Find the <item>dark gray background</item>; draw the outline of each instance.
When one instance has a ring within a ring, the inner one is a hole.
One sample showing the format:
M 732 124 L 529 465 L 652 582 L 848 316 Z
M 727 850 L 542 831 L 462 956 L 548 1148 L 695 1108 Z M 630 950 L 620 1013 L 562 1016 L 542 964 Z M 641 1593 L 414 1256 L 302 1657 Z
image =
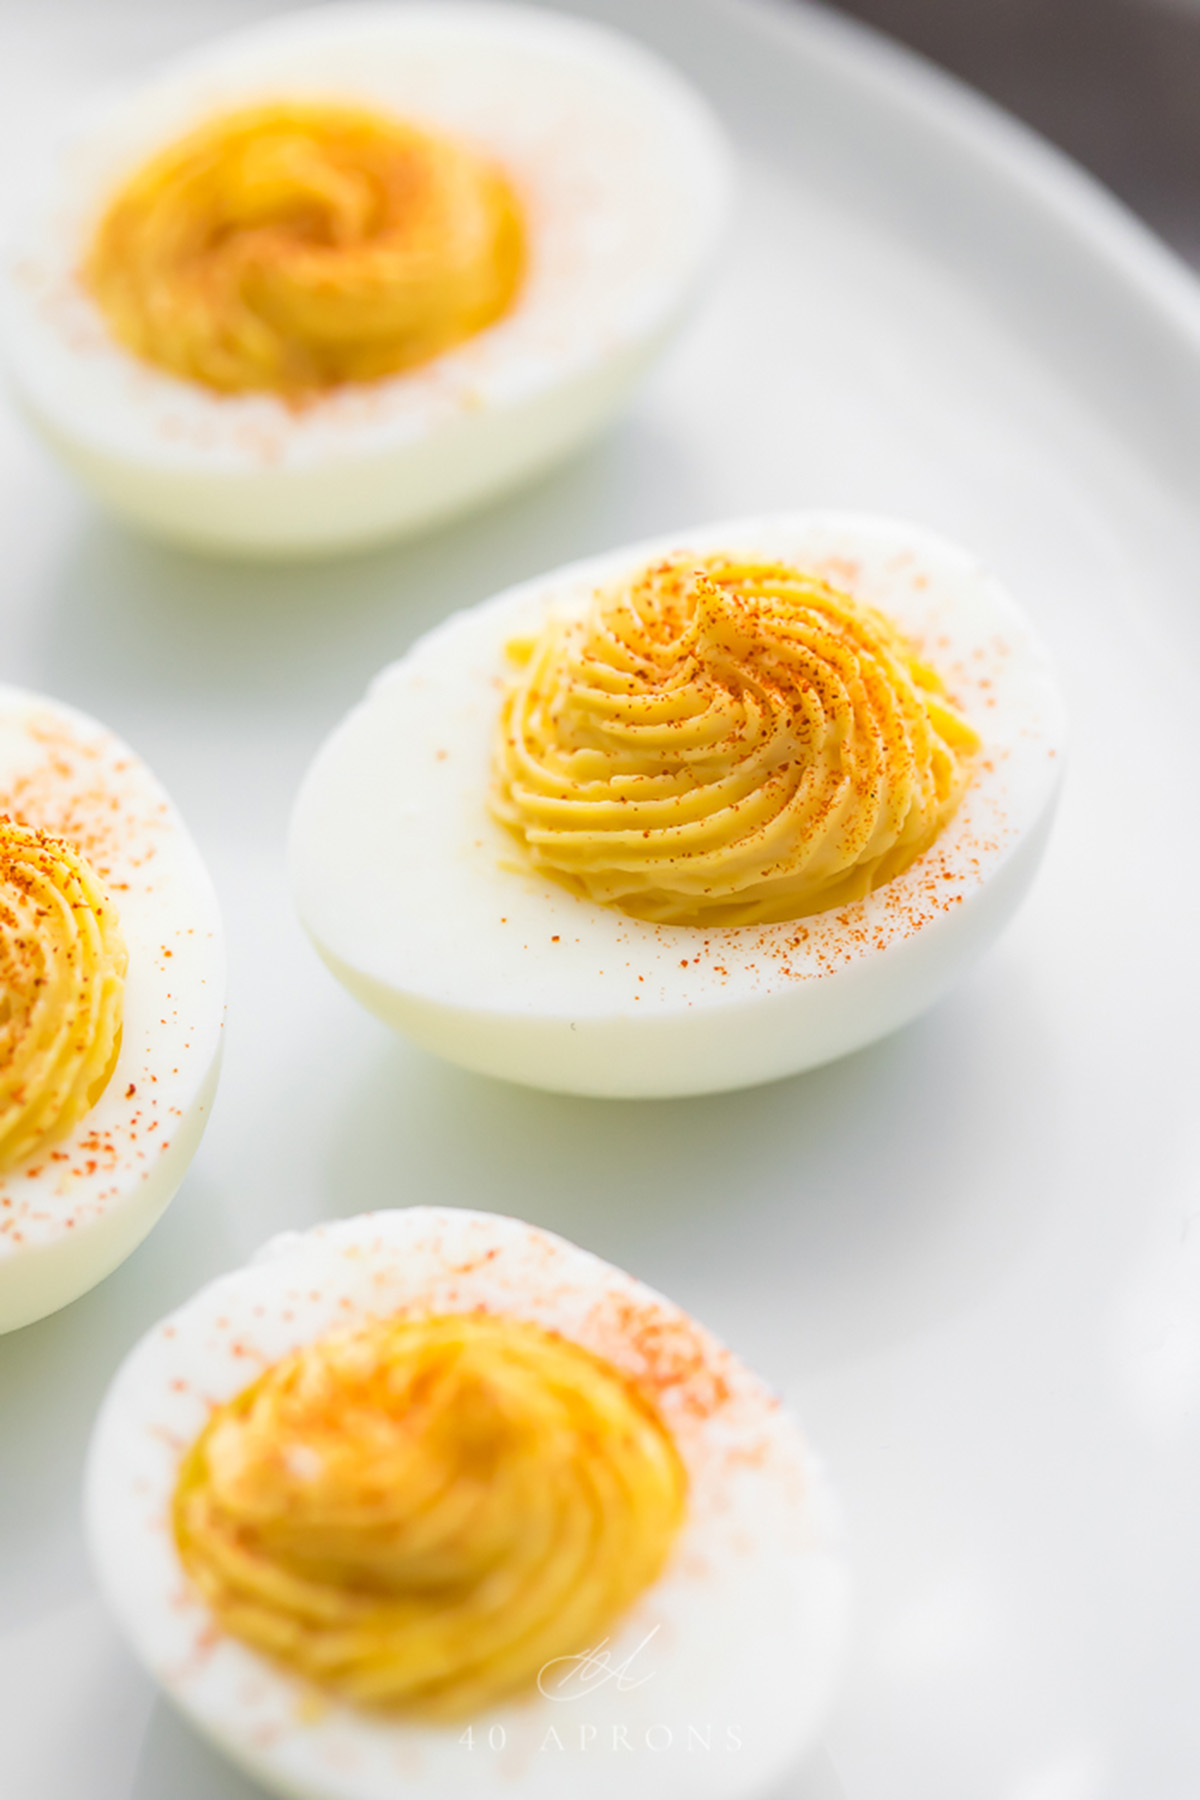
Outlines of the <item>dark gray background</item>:
M 1192 262 L 1200 268 L 1200 0 L 832 0 L 838 9 L 874 26 L 944 66 L 1019 115 L 1097 174 Z

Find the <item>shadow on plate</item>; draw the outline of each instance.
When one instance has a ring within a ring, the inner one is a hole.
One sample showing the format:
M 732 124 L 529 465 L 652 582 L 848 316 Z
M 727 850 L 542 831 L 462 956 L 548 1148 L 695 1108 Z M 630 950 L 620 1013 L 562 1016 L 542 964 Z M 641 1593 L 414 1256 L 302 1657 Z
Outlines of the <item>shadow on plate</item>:
M 268 1800 L 268 1791 L 249 1779 L 194 1730 L 161 1698 L 153 1707 L 128 1800 Z
M 150 542 L 92 512 L 70 543 L 44 603 L 39 678 L 47 689 L 103 712 L 119 697 L 137 710 L 153 695 L 159 707 L 251 709 L 257 717 L 302 706 L 319 717 L 351 702 L 374 672 L 451 611 L 472 604 L 520 580 L 638 533 L 648 534 L 703 515 L 709 498 L 687 448 L 648 420 L 634 418 L 532 485 L 468 518 L 393 548 L 288 566 L 210 560 Z
M 550 1095 L 469 1074 L 396 1041 L 366 1074 L 334 1134 L 324 1177 L 329 1213 L 346 1215 L 378 1207 L 429 1203 L 508 1212 L 553 1229 L 663 1288 L 769 1372 L 839 1363 L 910 1335 L 977 1302 L 1019 1263 L 1054 1208 L 1058 1178 L 1057 1083 L 1050 1031 L 1031 983 L 999 955 L 965 988 L 913 1026 L 862 1052 L 792 1080 L 731 1094 L 676 1101 L 614 1102 Z
M 190 1176 L 165 1216 L 131 1258 L 103 1282 L 59 1313 L 0 1337 L 0 1410 L 6 1446 L 0 1478 L 0 1630 L 13 1629 L 54 1609 L 90 1587 L 79 1522 L 83 1469 L 93 1422 L 110 1379 L 132 1344 L 167 1310 L 187 1297 L 201 1282 L 238 1258 L 223 1232 L 212 1192 Z

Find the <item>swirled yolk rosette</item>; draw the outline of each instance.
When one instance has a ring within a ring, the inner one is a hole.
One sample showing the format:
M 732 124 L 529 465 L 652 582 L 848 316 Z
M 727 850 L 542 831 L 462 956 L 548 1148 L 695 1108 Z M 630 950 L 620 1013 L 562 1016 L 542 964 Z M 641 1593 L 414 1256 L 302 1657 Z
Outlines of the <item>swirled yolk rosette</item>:
M 582 616 L 552 616 L 534 642 L 510 646 L 522 667 L 503 704 L 494 757 L 493 811 L 521 840 L 534 866 L 590 899 L 643 919 L 673 925 L 742 925 L 792 920 L 846 904 L 891 880 L 930 847 L 955 810 L 969 780 L 980 740 L 888 618 L 815 576 L 782 564 L 679 556 L 595 595 Z
M 388 1318 L 296 1350 L 215 1413 L 181 1467 L 174 1503 L 175 1538 L 183 1563 L 224 1629 L 314 1684 L 352 1704 L 450 1721 L 534 1685 L 544 1664 L 592 1646 L 661 1571 L 683 1517 L 686 1477 L 673 1441 L 654 1408 L 617 1370 L 577 1345 L 530 1322 L 476 1314 Z
M 98 1100 L 113 1072 L 120 1046 L 126 951 L 113 903 L 85 858 L 67 842 L 0 815 L 0 1174 L 67 1135 Z
M 339 383 L 368 382 L 418 366 L 485 328 L 508 310 L 520 284 L 525 259 L 523 217 L 506 176 L 465 145 L 397 120 L 347 107 L 280 103 L 222 115 L 161 152 L 120 190 L 101 219 L 85 262 L 84 280 L 119 342 L 145 361 L 223 393 L 265 392 L 296 401 Z

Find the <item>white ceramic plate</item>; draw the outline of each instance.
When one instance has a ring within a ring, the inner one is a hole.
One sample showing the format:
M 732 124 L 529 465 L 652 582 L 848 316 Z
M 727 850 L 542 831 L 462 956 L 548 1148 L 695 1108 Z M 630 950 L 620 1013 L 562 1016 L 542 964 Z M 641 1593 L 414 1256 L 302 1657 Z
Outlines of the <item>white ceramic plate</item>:
M 209 1133 L 173 1210 L 128 1265 L 73 1309 L 0 1343 L 0 1787 L 6 1800 L 248 1800 L 253 1791 L 168 1712 L 133 1665 L 95 1598 L 79 1538 L 78 1483 L 88 1426 L 113 1367 L 149 1322 L 278 1229 L 406 1199 L 514 1210 L 582 1242 L 678 1298 L 788 1393 L 837 1476 L 848 1514 L 861 1603 L 851 1676 L 820 1759 L 787 1792 L 792 1800 L 1193 1800 L 1200 1789 L 1200 1716 L 1192 1702 L 1200 1644 L 1200 1152 L 1196 807 L 1200 425 L 1200 299 L 1183 269 L 1084 178 L 1004 119 L 902 56 L 821 13 L 701 0 L 595 0 L 582 10 L 642 33 L 709 91 L 743 146 L 743 202 L 720 282 L 627 421 L 602 445 L 515 501 L 400 551 L 322 570 L 252 574 L 197 565 L 136 543 L 99 519 L 8 418 L 0 418 L 5 677 L 83 706 L 128 738 L 167 782 L 210 862 L 229 924 L 231 975 L 227 1069 Z M 353 1006 L 320 967 L 288 912 L 281 851 L 289 802 L 310 754 L 376 670 L 448 611 L 561 561 L 720 515 L 805 505 L 906 513 L 980 550 L 1023 600 L 1059 655 L 1075 726 L 1072 770 L 1048 864 L 1019 922 L 965 988 L 901 1036 L 807 1078 L 714 1100 L 628 1105 L 542 1097 L 462 1074 L 405 1047 Z M 0 164 L 11 187 L 62 111 L 99 85 L 267 8 L 236 0 L 48 0 L 6 24 Z

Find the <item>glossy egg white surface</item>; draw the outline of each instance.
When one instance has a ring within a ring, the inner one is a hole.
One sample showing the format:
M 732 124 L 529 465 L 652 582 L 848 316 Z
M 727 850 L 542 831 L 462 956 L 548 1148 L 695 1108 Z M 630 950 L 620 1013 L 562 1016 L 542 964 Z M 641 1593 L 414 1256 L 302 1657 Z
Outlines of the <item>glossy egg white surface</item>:
M 291 832 L 292 883 L 300 915 L 327 964 L 361 1002 L 423 1045 L 470 1068 L 552 1090 L 610 1096 L 678 1095 L 742 1087 L 794 1073 L 852 1051 L 902 1025 L 938 998 L 1000 931 L 1027 889 L 1046 840 L 1062 766 L 1063 713 L 1050 663 L 1015 603 L 970 554 L 907 524 L 848 514 L 797 514 L 708 527 L 567 567 L 449 619 L 382 675 L 319 753 L 297 801 Z M 488 812 L 489 762 L 510 639 L 535 631 L 550 609 L 578 609 L 595 589 L 670 553 L 722 549 L 810 569 L 889 615 L 935 666 L 983 740 L 974 777 L 959 808 L 927 854 L 864 900 L 795 922 L 734 928 L 655 925 L 579 897 L 522 863 L 518 846 Z
M 729 169 L 721 134 L 701 97 L 651 52 L 614 32 L 529 7 L 446 3 L 317 7 L 222 39 L 99 110 L 75 132 L 17 232 L 0 281 L 0 331 L 10 379 L 25 412 L 103 502 L 144 530 L 205 550 L 287 558 L 360 546 L 426 527 L 528 478 L 603 427 L 678 320 L 712 257 L 728 209 Z M 530 266 L 512 310 L 487 331 L 401 377 L 339 388 L 297 411 L 271 395 L 221 396 L 140 362 L 116 343 L 77 275 L 83 251 L 108 198 L 158 150 L 221 111 L 285 97 L 348 103 L 406 119 L 472 144 L 506 171 L 526 214 Z
M 580 1800 L 601 1800 L 617 1790 L 643 1800 L 750 1800 L 786 1772 L 813 1742 L 834 1691 L 846 1634 L 848 1586 L 833 1503 L 824 1474 L 791 1419 L 760 1380 L 677 1307 L 627 1275 L 558 1237 L 507 1217 L 452 1209 L 418 1208 L 362 1215 L 271 1241 L 248 1266 L 214 1281 L 145 1336 L 118 1372 L 97 1421 L 86 1479 L 86 1518 L 93 1563 L 106 1599 L 134 1650 L 180 1708 L 271 1792 L 306 1800 L 391 1800 L 405 1792 L 431 1800 L 559 1799 L 565 1788 Z M 543 1671 L 538 1691 L 465 1723 L 437 1728 L 357 1711 L 337 1701 L 314 1709 L 310 1692 L 287 1673 L 216 1629 L 205 1605 L 189 1588 L 169 1528 L 170 1505 L 181 1457 L 219 1404 L 296 1346 L 395 1312 L 434 1314 L 479 1310 L 533 1321 L 580 1343 L 636 1381 L 673 1373 L 658 1402 L 689 1474 L 687 1515 L 665 1571 L 615 1627 L 598 1663 Z
M 172 804 L 146 766 L 103 726 L 56 702 L 10 687 L 0 687 L 0 813 L 68 838 L 98 871 L 114 903 L 128 952 L 121 1044 L 117 1064 L 100 1098 L 69 1134 L 0 1176 L 0 1333 L 55 1312 L 100 1281 L 140 1243 L 175 1194 L 200 1139 L 216 1087 L 224 1016 L 224 946 L 217 901 L 199 853 Z

